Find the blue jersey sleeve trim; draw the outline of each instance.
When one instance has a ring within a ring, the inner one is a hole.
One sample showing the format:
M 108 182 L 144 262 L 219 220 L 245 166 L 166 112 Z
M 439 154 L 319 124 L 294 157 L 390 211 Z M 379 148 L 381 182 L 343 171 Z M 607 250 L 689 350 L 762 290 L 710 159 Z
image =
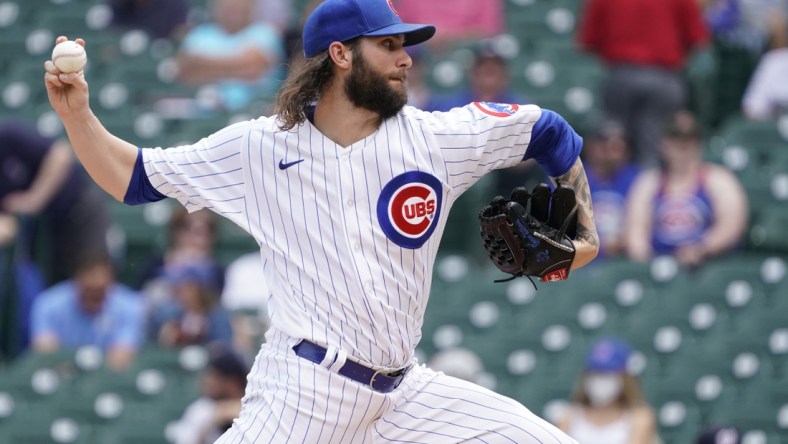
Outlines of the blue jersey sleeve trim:
M 557 177 L 567 172 L 579 156 L 583 142 L 581 138 L 566 121 L 563 117 L 551 110 L 543 109 L 540 117 L 532 129 L 531 140 L 523 160 L 534 158 L 550 177 Z
M 152 185 L 144 169 L 142 152 L 139 148 L 132 175 L 123 202 L 129 205 L 135 205 L 153 202 L 163 200 L 166 196 L 157 191 Z

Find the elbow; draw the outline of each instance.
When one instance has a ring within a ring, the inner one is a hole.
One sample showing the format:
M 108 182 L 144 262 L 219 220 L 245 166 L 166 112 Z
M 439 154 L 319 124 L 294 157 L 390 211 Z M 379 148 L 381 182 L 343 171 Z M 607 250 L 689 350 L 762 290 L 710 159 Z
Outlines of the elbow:
M 113 199 L 121 203 L 126 203 L 125 199 L 127 194 L 127 186 L 123 187 L 119 186 L 115 186 L 111 187 L 102 187 L 106 193 L 110 195 Z
M 590 263 L 599 256 L 600 250 L 600 244 L 598 235 L 594 232 L 594 237 L 595 241 L 590 243 L 586 253 L 586 263 Z
M 121 194 L 114 193 L 110 193 L 110 194 L 117 202 L 122 203 L 126 203 L 125 198 L 125 193 Z
M 574 270 L 578 269 L 590 263 L 599 255 L 600 249 L 598 237 L 595 232 L 580 237 L 578 238 L 579 242 L 575 240 L 575 256 L 571 268 Z
M 595 259 L 599 256 L 600 251 L 600 247 L 598 243 L 598 241 L 596 244 L 592 245 L 592 247 L 589 252 L 589 262 L 593 261 Z

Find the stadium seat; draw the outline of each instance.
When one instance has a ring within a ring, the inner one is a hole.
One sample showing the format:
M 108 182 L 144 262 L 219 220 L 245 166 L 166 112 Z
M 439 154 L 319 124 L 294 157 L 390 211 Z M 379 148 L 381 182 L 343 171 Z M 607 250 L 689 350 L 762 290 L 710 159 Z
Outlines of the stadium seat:
M 732 310 L 745 309 L 749 307 L 756 307 L 766 302 L 766 290 L 761 280 L 759 266 L 763 258 L 739 254 L 732 254 L 725 257 L 714 259 L 704 264 L 693 277 L 689 283 L 692 289 L 696 290 L 701 299 L 717 303 L 720 307 Z
M 744 317 L 739 324 L 733 339 L 734 344 L 741 344 L 740 348 L 748 348 L 760 352 L 769 362 L 775 374 L 780 377 L 788 377 L 788 322 L 785 317 L 785 310 L 788 304 L 784 303 L 780 306 L 769 308 L 757 315 Z
M 20 443 L 31 444 L 50 444 L 54 443 L 73 444 L 90 444 L 95 442 L 92 429 L 84 424 L 78 422 L 71 418 L 60 416 L 54 411 L 45 407 L 36 409 L 35 413 L 17 421 L 10 422 L 0 425 L 0 444 L 16 444 Z
M 745 438 L 749 434 L 757 434 L 766 438 L 764 442 L 768 444 L 776 444 L 780 443 L 777 423 L 778 407 L 769 400 L 768 391 L 763 393 L 751 391 L 740 396 L 730 396 L 724 397 L 711 408 L 708 417 L 711 422 L 718 423 L 735 424 L 740 430 Z M 746 438 L 741 442 L 747 442 Z
M 21 395 L 27 399 L 34 400 L 48 398 L 56 394 L 69 384 L 74 377 L 79 374 L 79 370 L 74 361 L 74 351 L 60 351 L 52 353 L 42 354 L 29 352 L 18 358 L 11 367 L 4 371 L 0 380 L 0 389 Z
M 5 391 L 5 389 L 0 389 L 0 429 L 7 423 L 18 421 L 22 418 L 24 418 L 31 414 L 30 403 L 25 397 L 12 391 Z
M 130 283 L 137 278 L 154 253 L 165 247 L 167 234 L 166 225 L 175 202 L 167 200 L 143 206 L 129 206 L 108 198 L 108 205 L 113 225 L 110 232 L 112 239 L 111 243 L 119 249 L 122 267 L 120 277 L 123 282 Z
M 692 443 L 700 430 L 701 416 L 697 407 L 692 403 L 668 398 L 651 401 L 656 413 L 660 436 L 663 442 L 668 443 Z
M 46 29 L 50 30 L 57 35 L 64 35 L 72 39 L 79 37 L 83 38 L 89 41 L 91 32 L 86 23 L 86 12 L 90 6 L 90 2 L 78 1 L 67 2 L 69 6 L 61 5 L 49 5 L 36 11 L 35 16 L 35 26 L 42 29 Z
M 753 248 L 761 251 L 788 254 L 788 206 L 777 204 L 759 210 L 755 220 L 751 223 L 749 234 L 749 241 Z
M 760 154 L 768 155 L 767 147 L 785 146 L 788 142 L 780 132 L 776 122 L 771 120 L 759 121 L 750 120 L 742 117 L 733 117 L 724 124 L 720 131 L 720 136 L 724 141 L 727 146 L 736 145 L 740 145 L 757 150 L 764 150 Z
M 167 425 L 176 418 L 165 416 L 153 406 L 144 405 L 139 410 L 139 414 L 135 415 L 125 416 L 119 420 L 103 427 L 96 427 L 94 431 L 97 441 L 103 444 L 134 444 L 138 443 L 155 444 L 167 444 L 170 442 L 166 436 Z

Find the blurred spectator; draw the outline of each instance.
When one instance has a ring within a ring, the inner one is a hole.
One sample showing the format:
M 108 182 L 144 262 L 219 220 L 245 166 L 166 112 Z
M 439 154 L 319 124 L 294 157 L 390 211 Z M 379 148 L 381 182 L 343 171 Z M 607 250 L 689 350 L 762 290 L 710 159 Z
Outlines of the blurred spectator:
M 87 345 L 100 347 L 106 354 L 106 363 L 110 368 L 121 370 L 131 363 L 142 340 L 144 328 L 144 313 L 143 304 L 138 294 L 116 282 L 109 256 L 103 253 L 90 253 L 83 258 L 73 279 L 58 284 L 41 293 L 34 302 L 31 317 L 31 334 L 33 351 L 43 353 L 50 352 L 63 348 L 76 348 Z
M 185 265 L 194 264 L 210 269 L 210 277 L 213 287 L 221 291 L 224 285 L 224 270 L 216 261 L 214 257 L 214 248 L 216 237 L 217 223 L 215 214 L 207 210 L 200 210 L 190 214 L 184 207 L 177 206 L 169 222 L 168 231 L 168 247 L 163 253 L 154 255 L 150 260 L 139 279 L 138 284 L 150 305 L 154 306 L 167 299 L 170 292 L 169 283 L 166 278 L 169 272 Z
M 588 179 L 600 240 L 600 257 L 615 257 L 626 253 L 624 224 L 626 208 L 626 200 L 633 182 L 639 171 L 639 167 L 630 161 L 630 151 L 624 127 L 619 122 L 607 121 L 599 124 L 585 140 L 583 161 Z
M 596 53 L 607 64 L 608 72 L 602 90 L 605 114 L 624 123 L 634 151 L 636 162 L 649 166 L 656 164 L 659 142 L 663 125 L 666 118 L 686 105 L 687 95 L 682 70 L 690 51 L 706 43 L 708 36 L 697 0 L 669 0 L 638 2 L 627 0 L 590 0 L 585 4 L 578 42 L 586 50 Z
M 231 313 L 235 348 L 246 355 L 253 356 L 259 348 L 262 337 L 269 325 L 268 311 L 267 307 L 270 294 L 269 288 L 263 272 L 263 262 L 259 252 L 253 252 L 244 255 L 231 262 L 227 268 L 226 275 L 226 284 L 222 293 L 221 300 L 223 307 Z
M 112 12 L 112 25 L 123 28 L 132 29 L 139 29 L 144 31 L 154 38 L 166 38 L 179 39 L 185 30 L 189 9 L 189 2 L 185 0 L 107 0 Z
M 286 30 L 290 27 L 294 20 L 294 9 L 293 0 L 254 0 L 254 20 L 260 22 L 265 22 L 273 26 L 278 30 L 280 35 L 284 36 Z
M 756 120 L 764 120 L 773 118 L 788 112 L 788 84 L 784 81 L 788 72 L 788 43 L 786 45 L 769 51 L 761 58 L 745 92 L 742 103 L 743 111 L 746 117 Z
M 627 362 L 631 353 L 631 346 L 619 338 L 605 338 L 594 343 L 587 356 L 585 368 L 573 392 L 573 403 L 558 424 L 561 429 L 580 443 L 587 444 L 652 444 L 657 437 L 656 418 L 650 406 L 643 400 L 639 382 L 636 378 L 627 372 Z
M 519 94 L 511 88 L 510 66 L 509 61 L 492 47 L 489 41 L 483 41 L 475 47 L 474 57 L 468 75 L 468 87 L 458 92 L 443 96 L 433 95 L 423 109 L 429 111 L 448 111 L 453 108 L 464 106 L 472 102 L 490 102 L 510 104 L 522 104 L 529 103 L 529 99 Z M 508 195 L 514 187 L 525 185 L 530 188 L 537 183 L 545 180 L 545 176 L 533 161 L 528 161 L 511 168 L 497 170 L 493 173 L 495 194 Z
M 673 115 L 666 128 L 661 147 L 662 166 L 642 172 L 636 179 L 627 202 L 627 245 L 629 256 L 636 261 L 646 261 L 656 255 L 673 254 L 681 264 L 690 267 L 699 265 L 708 258 L 722 254 L 735 247 L 742 239 L 748 215 L 748 205 L 745 193 L 737 178 L 727 169 L 719 165 L 704 162 L 702 137 L 694 116 L 685 111 Z
M 0 215 L 39 216 L 37 226 L 43 228 L 38 232 L 48 245 L 48 262 L 44 263 L 44 258 L 36 258 L 39 265 L 50 275 L 48 281 L 52 283 L 71 277 L 76 267 L 75 259 L 89 251 L 106 249 L 106 234 L 109 224 L 109 218 L 105 205 L 105 197 L 92 181 L 87 180 L 81 167 L 75 160 L 68 141 L 41 136 L 35 129 L 23 122 L 5 120 L 0 123 Z M 33 250 L 32 245 L 24 245 L 25 250 Z M 9 226 L 9 218 L 5 217 L 4 225 Z M 33 238 L 24 240 L 33 243 Z
M 740 439 L 739 433 L 736 428 L 727 426 L 716 425 L 704 429 L 698 436 L 695 444 L 740 444 Z
M 434 24 L 438 31 L 428 44 L 434 49 L 440 50 L 449 45 L 465 42 L 474 41 L 480 38 L 492 37 L 505 32 L 504 5 L 503 0 L 486 0 L 482 5 L 476 0 L 393 0 L 393 6 L 404 21 L 412 23 L 427 23 Z
M 297 20 L 292 20 L 284 35 L 284 44 L 287 60 L 291 61 L 296 59 L 303 58 L 302 33 L 306 19 L 312 12 L 323 0 L 307 0 L 302 3 L 301 11 L 296 11 Z
M 745 48 L 755 53 L 760 53 L 771 48 L 786 46 L 788 37 L 785 26 L 785 21 L 788 16 L 788 3 L 784 0 L 700 0 L 704 13 L 706 21 L 715 38 L 727 46 Z
M 428 70 L 425 47 L 421 45 L 414 45 L 406 48 L 406 50 L 411 57 L 413 63 L 407 72 L 407 81 L 408 105 L 427 111 L 431 111 L 433 98 L 433 94 L 427 82 L 429 74 Z
M 246 106 L 255 98 L 273 94 L 278 86 L 281 75 L 280 62 L 284 55 L 283 43 L 278 30 L 269 24 L 253 20 L 253 0 L 211 0 L 211 9 L 214 22 L 205 23 L 197 26 L 188 32 L 184 38 L 176 60 L 178 68 L 178 79 L 182 82 L 193 86 L 216 85 L 218 92 L 218 110 L 236 111 Z
M 230 350 L 220 347 L 213 347 L 210 351 L 209 362 L 200 377 L 199 384 L 200 397 L 189 405 L 180 419 L 175 422 L 175 444 L 206 444 L 215 442 L 223 432 L 231 426 L 233 419 L 237 418 L 241 409 L 241 401 L 245 391 L 248 369 L 242 358 Z
M 510 82 L 510 67 L 507 59 L 498 53 L 488 43 L 482 43 L 476 48 L 473 61 L 469 70 L 468 83 L 468 88 L 442 97 L 435 97 L 424 106 L 426 111 L 448 111 L 453 108 L 464 106 L 472 102 L 490 102 L 514 104 L 528 103 L 526 99 L 511 89 Z
M 219 304 L 219 293 L 213 284 L 210 269 L 199 265 L 188 264 L 176 268 L 168 272 L 168 278 L 171 282 L 172 294 L 170 298 L 159 306 L 153 308 L 151 314 L 151 336 L 161 347 L 179 347 L 192 344 L 208 344 L 217 343 L 232 346 L 232 329 L 229 315 Z
M 713 34 L 714 40 L 713 52 L 715 69 L 714 77 L 709 84 L 701 86 L 713 91 L 711 115 L 707 120 L 713 127 L 725 122 L 726 117 L 740 113 L 742 100 L 747 86 L 760 58 L 765 51 L 785 47 L 788 43 L 786 33 L 786 20 L 788 16 L 788 0 L 702 0 L 705 10 L 706 20 Z
M 447 375 L 477 384 L 484 371 L 484 366 L 478 355 L 467 349 L 459 347 L 441 350 L 431 357 L 427 365 L 431 370 L 442 372 Z

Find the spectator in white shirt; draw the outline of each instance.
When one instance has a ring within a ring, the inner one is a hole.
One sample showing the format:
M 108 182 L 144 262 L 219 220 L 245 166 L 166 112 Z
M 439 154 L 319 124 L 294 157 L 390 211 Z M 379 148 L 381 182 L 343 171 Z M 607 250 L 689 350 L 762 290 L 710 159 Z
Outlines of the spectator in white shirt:
M 767 120 L 788 112 L 788 83 L 784 81 L 788 73 L 788 46 L 768 51 L 761 59 L 747 87 L 742 103 L 745 116 L 754 120 Z

